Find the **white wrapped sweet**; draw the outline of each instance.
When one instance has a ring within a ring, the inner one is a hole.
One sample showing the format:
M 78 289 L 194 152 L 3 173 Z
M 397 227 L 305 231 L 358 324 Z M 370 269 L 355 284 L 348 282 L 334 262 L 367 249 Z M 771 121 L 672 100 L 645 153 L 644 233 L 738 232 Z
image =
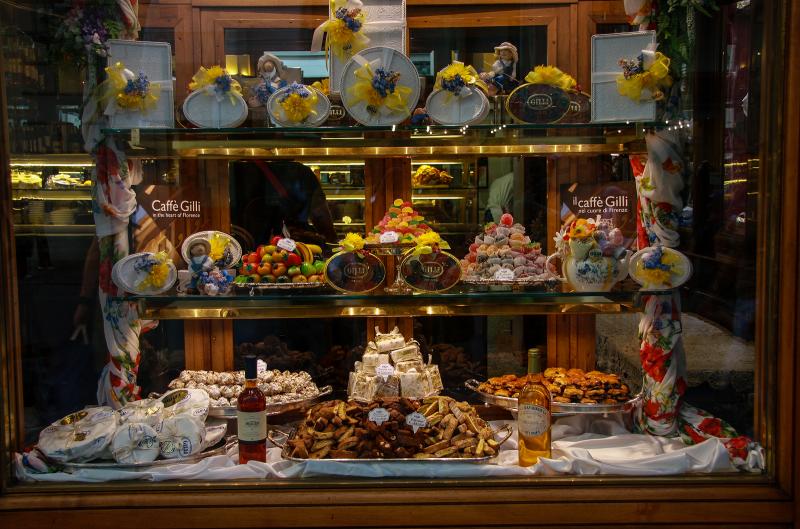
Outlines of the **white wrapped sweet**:
M 395 363 L 395 371 L 399 373 L 404 373 L 413 371 L 420 372 L 424 371 L 424 367 L 421 357 L 416 359 L 410 360 L 405 360 Z
M 421 372 L 412 371 L 407 373 L 399 373 L 401 396 L 412 398 L 425 398 L 433 392 L 430 382 L 426 374 Z
M 365 353 L 362 357 L 362 371 L 370 374 L 374 374 L 376 368 L 379 364 L 379 359 L 380 355 L 377 353 Z
M 37 445 L 40 451 L 52 460 L 60 462 L 86 462 L 100 457 L 110 444 L 119 423 L 119 415 L 111 407 L 91 407 L 69 415 L 53 423 L 41 432 Z
M 164 413 L 164 403 L 157 399 L 143 399 L 138 401 L 134 401 L 127 403 L 119 410 L 120 420 L 121 424 L 130 423 L 145 423 L 157 430 L 160 428 L 160 424 L 163 419 Z
M 164 394 L 159 400 L 164 404 L 164 418 L 180 415 L 186 415 L 199 419 L 202 423 L 206 419 L 210 402 L 209 394 L 205 390 L 199 389 L 177 389 Z M 223 394 L 224 397 L 231 398 L 227 395 Z
M 405 346 L 405 339 L 396 326 L 390 333 L 383 334 L 379 332 L 379 327 L 376 327 L 375 343 L 379 352 L 386 352 Z
M 434 364 L 429 364 L 425 370 L 427 376 L 433 392 L 438 392 L 444 389 L 443 381 L 442 381 L 438 365 Z
M 184 458 L 199 452 L 203 449 L 203 442 L 205 438 L 205 427 L 203 422 L 199 419 L 186 414 L 166 418 L 162 424 L 162 428 L 158 435 L 160 455 L 167 459 L 177 459 Z
M 412 340 L 406 345 L 395 350 L 390 353 L 392 361 L 396 364 L 400 362 L 412 360 L 421 360 L 421 356 L 418 342 Z
M 111 452 L 114 459 L 117 463 L 126 464 L 146 463 L 154 461 L 159 456 L 159 444 L 156 430 L 150 425 L 143 423 L 128 423 L 119 427 L 113 437 L 111 445 Z
M 367 374 L 364 372 L 358 372 L 356 375 L 353 385 L 351 396 L 353 399 L 363 401 L 370 401 L 374 398 L 376 390 L 376 376 Z

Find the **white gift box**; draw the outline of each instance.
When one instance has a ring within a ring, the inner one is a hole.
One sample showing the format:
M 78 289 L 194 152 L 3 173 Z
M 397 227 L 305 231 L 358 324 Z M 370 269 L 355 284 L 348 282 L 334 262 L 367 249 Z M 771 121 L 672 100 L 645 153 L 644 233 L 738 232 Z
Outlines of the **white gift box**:
M 634 101 L 620 94 L 617 87 L 617 77 L 623 73 L 619 63 L 620 59 L 636 60 L 643 51 L 656 45 L 656 31 L 642 31 L 597 35 L 592 35 L 592 79 L 591 106 L 592 122 L 654 121 L 656 117 L 656 101 Z
M 159 84 L 159 98 L 155 108 L 150 109 L 146 112 L 130 111 L 118 109 L 114 100 L 110 101 L 105 111 L 109 118 L 109 128 L 170 128 L 174 126 L 174 85 L 171 60 L 172 56 L 170 43 L 120 40 L 113 39 L 108 41 L 109 51 L 108 64 L 112 65 L 118 62 L 122 62 L 126 68 L 136 75 L 140 72 L 144 72 L 151 84 Z
M 381 47 L 391 48 L 404 54 L 406 53 L 406 5 L 405 0 L 364 0 L 362 9 L 365 15 L 365 23 L 361 30 L 369 39 L 366 48 Z M 329 75 L 330 81 L 330 89 L 333 94 L 341 91 L 340 85 L 342 72 L 347 61 L 342 61 L 335 53 L 331 52 L 330 57 Z M 330 10 L 329 17 L 333 17 L 334 13 Z

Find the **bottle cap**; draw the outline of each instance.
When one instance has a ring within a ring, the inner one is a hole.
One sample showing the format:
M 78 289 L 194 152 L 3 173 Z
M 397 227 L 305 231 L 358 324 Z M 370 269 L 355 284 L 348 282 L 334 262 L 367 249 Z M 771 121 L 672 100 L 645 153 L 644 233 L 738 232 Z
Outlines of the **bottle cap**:
M 245 379 L 249 380 L 253 380 L 257 379 L 257 357 L 254 355 L 247 355 L 244 357 L 245 365 Z

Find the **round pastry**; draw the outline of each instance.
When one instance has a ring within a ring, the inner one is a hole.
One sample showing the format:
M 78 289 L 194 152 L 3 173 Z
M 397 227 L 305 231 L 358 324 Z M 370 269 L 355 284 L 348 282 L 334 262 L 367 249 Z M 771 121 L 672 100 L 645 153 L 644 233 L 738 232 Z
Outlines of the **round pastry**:
M 144 423 L 156 429 L 160 428 L 160 424 L 163 419 L 164 409 L 164 403 L 157 399 L 141 399 L 143 400 L 129 402 L 119 410 L 120 419 L 121 423 Z
M 210 399 L 208 394 L 205 390 L 197 389 L 179 389 L 168 392 L 159 399 L 164 404 L 164 413 L 165 417 L 181 415 L 187 415 L 198 419 L 204 421 L 208 413 L 209 401 Z
M 158 433 L 159 450 L 162 457 L 169 459 L 183 458 L 201 451 L 205 433 L 205 426 L 201 420 L 187 415 L 177 415 L 163 420 L 162 430 Z

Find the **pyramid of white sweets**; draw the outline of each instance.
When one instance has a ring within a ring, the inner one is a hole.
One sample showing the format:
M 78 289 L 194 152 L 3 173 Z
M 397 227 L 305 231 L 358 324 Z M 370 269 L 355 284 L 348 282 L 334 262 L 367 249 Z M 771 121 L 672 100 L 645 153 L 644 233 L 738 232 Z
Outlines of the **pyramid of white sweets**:
M 426 365 L 423 360 L 418 342 L 412 339 L 407 341 L 396 326 L 390 333 L 382 333 L 377 326 L 374 342 L 369 342 L 366 348 L 361 361 L 355 362 L 355 371 L 350 373 L 348 387 L 349 398 L 367 403 L 377 398 L 392 397 L 424 398 L 438 393 L 444 388 L 438 366 L 431 363 L 430 355 Z

